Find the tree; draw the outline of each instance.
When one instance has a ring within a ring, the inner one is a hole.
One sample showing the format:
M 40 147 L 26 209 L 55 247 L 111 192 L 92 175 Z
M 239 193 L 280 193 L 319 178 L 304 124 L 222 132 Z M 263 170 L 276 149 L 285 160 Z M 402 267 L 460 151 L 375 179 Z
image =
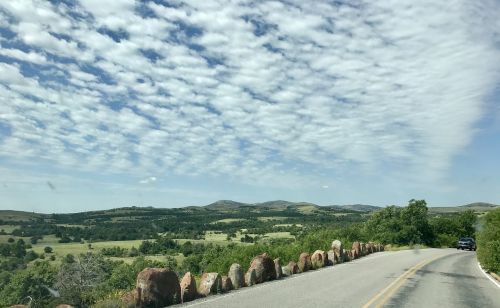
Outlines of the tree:
M 95 300 L 91 291 L 106 279 L 108 269 L 106 262 L 103 257 L 89 252 L 90 253 L 82 254 L 72 263 L 63 263 L 57 275 L 57 281 L 56 286 L 63 298 L 74 305 L 79 306 L 88 306 Z
M 425 200 L 419 200 L 411 199 L 407 207 L 403 209 L 402 213 L 402 217 L 403 231 L 405 234 L 405 239 L 403 239 L 409 243 L 418 244 L 424 244 L 431 245 L 433 242 L 433 234 L 432 229 L 428 221 L 428 209 Z
M 500 209 L 496 209 L 486 214 L 484 218 L 484 225 L 482 231 L 478 233 L 477 250 L 477 256 L 482 266 L 487 270 L 500 273 Z
M 373 214 L 365 224 L 365 233 L 369 235 L 370 239 L 379 241 L 385 244 L 397 244 L 402 245 L 421 244 L 432 245 L 434 241 L 434 234 L 428 220 L 428 211 L 425 200 L 417 200 L 411 199 L 408 206 L 403 208 L 392 206 L 387 207 Z
M 55 280 L 56 272 L 55 268 L 47 262 L 35 262 L 34 265 L 24 270 L 18 271 L 13 274 L 5 285 L 0 290 L 0 306 L 4 307 L 27 302 L 31 298 L 31 307 L 43 307 L 52 306 L 48 304 L 52 296 L 50 290 L 50 286 L 52 286 Z
M 73 254 L 66 254 L 63 258 L 62 262 L 67 264 L 71 264 L 75 262 L 75 258 Z

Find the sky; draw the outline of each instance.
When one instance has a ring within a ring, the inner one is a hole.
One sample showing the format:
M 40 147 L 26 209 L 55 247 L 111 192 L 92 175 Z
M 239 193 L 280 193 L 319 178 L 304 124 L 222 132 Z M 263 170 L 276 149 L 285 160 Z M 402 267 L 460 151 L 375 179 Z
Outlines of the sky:
M 306 201 L 321 205 L 362 203 L 375 205 L 404 204 L 412 198 L 426 199 L 430 206 L 459 205 L 477 201 L 500 203 L 500 2 L 496 0 L 411 1 L 401 0 L 365 1 L 146 1 L 118 0 L 44 1 L 0 1 L 0 208 L 41 212 L 73 212 L 129 206 L 175 207 L 208 204 L 220 198 L 252 203 L 273 200 Z

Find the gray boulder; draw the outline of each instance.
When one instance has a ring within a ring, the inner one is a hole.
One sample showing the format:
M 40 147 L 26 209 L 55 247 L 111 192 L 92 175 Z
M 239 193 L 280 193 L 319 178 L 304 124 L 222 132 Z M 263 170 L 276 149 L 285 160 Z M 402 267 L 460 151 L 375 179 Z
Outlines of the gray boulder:
M 280 258 L 275 258 L 277 259 L 274 259 L 275 270 L 276 274 L 276 279 L 279 279 L 283 277 L 282 267 Z
M 234 289 L 238 289 L 244 286 L 245 282 L 243 271 L 240 265 L 236 263 L 235 263 L 231 265 L 231 266 L 228 273 L 228 276 L 231 280 Z
M 214 272 L 212 273 L 204 273 L 201 277 L 200 283 L 198 287 L 198 294 L 202 296 L 207 296 L 211 294 L 215 294 L 223 292 L 222 291 L 222 280 L 220 274 Z
M 249 269 L 245 275 L 245 285 L 249 287 L 250 287 L 256 284 L 256 273 L 255 269 Z

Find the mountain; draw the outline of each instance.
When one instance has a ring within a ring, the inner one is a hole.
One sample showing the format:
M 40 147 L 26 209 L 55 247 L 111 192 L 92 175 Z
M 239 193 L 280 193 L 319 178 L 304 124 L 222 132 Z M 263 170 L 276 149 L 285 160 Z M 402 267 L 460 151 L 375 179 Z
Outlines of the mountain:
M 491 208 L 500 207 L 500 205 L 490 204 L 492 203 L 480 202 L 474 202 L 476 203 L 472 203 L 460 206 L 458 207 L 465 208 Z
M 368 212 L 375 211 L 381 209 L 381 207 L 377 206 L 361 204 L 354 204 L 350 205 L 342 205 L 340 206 L 343 210 L 344 209 L 359 211 Z
M 205 208 L 212 210 L 233 210 L 242 207 L 247 207 L 252 205 L 244 203 L 243 203 L 230 200 L 219 200 L 215 202 L 205 206 Z
M 363 212 L 370 212 L 375 211 L 381 209 L 381 207 L 371 205 L 359 204 L 350 204 L 346 205 L 333 205 L 325 206 L 332 209 L 333 209 L 345 211 L 345 210 Z
M 285 209 L 291 207 L 292 207 L 297 204 L 296 203 L 288 201 L 282 200 L 277 200 L 273 201 L 270 201 L 259 203 L 252 204 L 255 206 L 264 207 L 272 209 Z

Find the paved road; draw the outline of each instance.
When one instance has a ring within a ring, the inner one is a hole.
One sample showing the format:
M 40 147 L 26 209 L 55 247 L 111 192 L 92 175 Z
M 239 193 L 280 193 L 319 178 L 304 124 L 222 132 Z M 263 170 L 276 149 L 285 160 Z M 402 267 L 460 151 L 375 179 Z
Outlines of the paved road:
M 195 301 L 184 305 L 188 307 L 254 307 L 262 308 L 269 307 L 414 307 L 500 307 L 500 288 L 492 282 L 479 270 L 474 252 L 460 251 L 453 249 L 424 249 L 393 252 L 379 252 L 355 261 L 293 276 L 282 280 L 265 283 L 249 288 L 245 288 L 222 295 Z

